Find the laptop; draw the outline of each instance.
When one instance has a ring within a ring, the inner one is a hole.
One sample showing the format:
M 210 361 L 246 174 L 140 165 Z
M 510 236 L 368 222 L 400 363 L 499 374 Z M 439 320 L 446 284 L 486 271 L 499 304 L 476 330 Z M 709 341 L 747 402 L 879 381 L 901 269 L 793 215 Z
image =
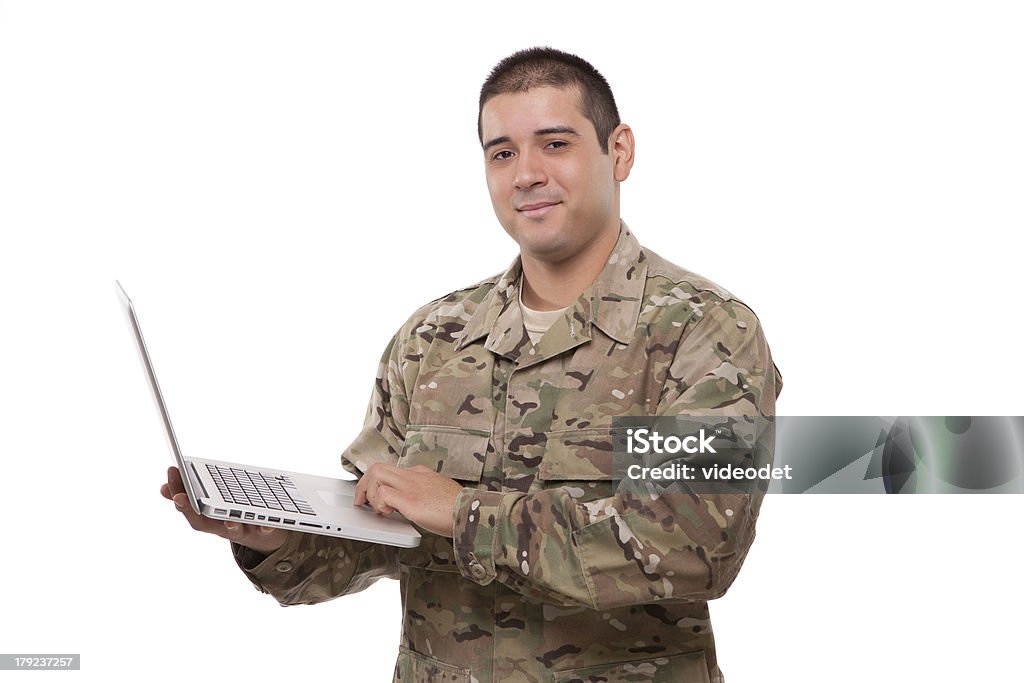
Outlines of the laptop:
M 206 459 L 186 458 L 181 453 L 132 302 L 119 281 L 115 281 L 118 295 L 130 326 L 151 392 L 163 422 L 164 430 L 192 508 L 197 513 L 212 519 L 237 521 L 289 530 L 411 548 L 419 545 L 421 534 L 398 513 L 385 516 L 379 515 L 368 506 L 354 507 L 355 485 L 354 481 Z

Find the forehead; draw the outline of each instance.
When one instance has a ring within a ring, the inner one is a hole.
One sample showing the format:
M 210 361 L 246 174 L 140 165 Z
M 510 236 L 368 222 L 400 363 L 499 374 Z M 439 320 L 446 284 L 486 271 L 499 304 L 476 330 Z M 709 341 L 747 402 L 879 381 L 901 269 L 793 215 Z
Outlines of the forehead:
M 524 92 L 506 93 L 494 96 L 485 103 L 481 113 L 481 130 L 484 141 L 500 136 L 515 137 L 521 135 L 532 135 L 535 130 L 562 125 L 577 127 L 589 122 L 580 110 L 580 96 L 577 87 L 559 88 L 543 85 Z M 581 133 L 585 128 L 577 128 Z

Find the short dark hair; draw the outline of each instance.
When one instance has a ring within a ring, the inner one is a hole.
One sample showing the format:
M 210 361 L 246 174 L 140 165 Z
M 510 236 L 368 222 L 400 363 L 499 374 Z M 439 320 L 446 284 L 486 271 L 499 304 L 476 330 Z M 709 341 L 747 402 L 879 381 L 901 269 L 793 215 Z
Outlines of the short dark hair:
M 535 87 L 550 86 L 560 88 L 577 87 L 579 92 L 581 112 L 594 126 L 602 150 L 606 155 L 608 151 L 608 139 L 620 120 L 613 94 L 607 80 L 589 63 L 578 56 L 548 47 L 534 47 L 519 51 L 503 59 L 494 67 L 481 88 L 478 113 L 478 137 L 483 145 L 481 120 L 484 105 L 491 98 L 500 94 L 525 92 Z

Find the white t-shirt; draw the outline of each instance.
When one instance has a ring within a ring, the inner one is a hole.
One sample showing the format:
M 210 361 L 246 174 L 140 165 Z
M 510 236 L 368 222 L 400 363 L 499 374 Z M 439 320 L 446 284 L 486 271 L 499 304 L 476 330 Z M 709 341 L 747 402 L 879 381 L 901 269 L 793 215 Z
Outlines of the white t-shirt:
M 564 314 L 567 308 L 549 311 L 537 311 L 526 306 L 522 301 L 522 288 L 519 289 L 520 294 L 519 301 L 523 316 L 524 327 L 528 333 L 533 344 L 537 344 L 544 332 L 546 332 L 555 321 Z

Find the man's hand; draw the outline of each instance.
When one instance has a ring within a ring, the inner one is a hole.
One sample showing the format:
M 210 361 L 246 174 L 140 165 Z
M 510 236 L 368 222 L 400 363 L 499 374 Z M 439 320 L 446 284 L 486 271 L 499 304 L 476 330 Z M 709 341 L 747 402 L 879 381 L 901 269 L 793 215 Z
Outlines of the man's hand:
M 177 467 L 170 467 L 167 472 L 168 478 L 167 483 L 161 486 L 160 492 L 163 497 L 171 500 L 186 519 L 193 529 L 206 533 L 210 533 L 235 542 L 268 556 L 282 546 L 291 533 L 282 529 L 246 524 L 239 522 L 213 520 L 197 514 L 192 509 L 182 482 L 180 473 Z
M 451 538 L 453 533 L 455 501 L 464 486 L 422 465 L 404 468 L 382 463 L 373 463 L 357 483 L 354 505 L 369 503 L 379 514 L 390 514 L 396 510 L 410 521 L 426 530 L 444 537 Z

